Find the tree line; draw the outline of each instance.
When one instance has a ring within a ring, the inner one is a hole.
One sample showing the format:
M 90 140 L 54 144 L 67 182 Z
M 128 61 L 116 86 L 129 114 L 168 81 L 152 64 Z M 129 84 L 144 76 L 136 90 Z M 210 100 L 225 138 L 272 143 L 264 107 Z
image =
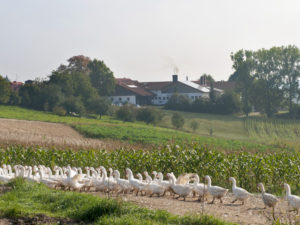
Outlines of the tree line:
M 230 76 L 229 81 L 236 81 L 236 90 L 241 96 L 242 111 L 247 115 L 251 112 L 253 108 L 257 111 L 265 114 L 269 117 L 273 116 L 279 110 L 287 107 L 291 117 L 298 116 L 300 115 L 299 107 L 293 101 L 297 99 L 299 100 L 300 92 L 299 86 L 300 72 L 300 50 L 295 46 L 291 46 L 274 47 L 267 49 L 260 49 L 256 51 L 244 50 L 240 50 L 230 55 L 233 63 L 233 69 L 236 71 Z
M 68 65 L 61 65 L 51 73 L 47 80 L 43 80 L 37 79 L 33 81 L 28 81 L 20 88 L 18 92 L 11 90 L 9 82 L 0 76 L 0 103 L 19 105 L 25 107 L 39 110 L 50 111 L 60 115 L 65 115 L 70 112 L 74 115 L 83 115 L 88 112 L 103 115 L 108 113 L 112 104 L 106 97 L 114 92 L 115 82 L 113 72 L 106 66 L 104 62 L 96 59 L 92 60 L 89 58 L 81 55 L 72 57 L 68 61 Z
M 288 109 L 290 118 L 300 118 L 300 106 L 293 101 L 300 101 L 300 90 L 299 86 L 300 74 L 300 50 L 295 46 L 291 46 L 274 47 L 267 49 L 260 49 L 256 51 L 244 50 L 240 50 L 231 54 L 231 58 L 233 65 L 234 73 L 229 77 L 229 81 L 235 81 L 236 85 L 234 90 L 225 92 L 222 96 L 216 96 L 213 90 L 214 86 L 214 81 L 211 75 L 204 74 L 205 78 L 210 82 L 210 93 L 208 99 L 198 99 L 192 102 L 187 97 L 177 94 L 173 95 L 165 107 L 168 109 L 207 113 L 230 114 L 242 111 L 247 117 L 251 111 L 260 112 L 270 118 L 280 110 Z
M 233 65 L 234 73 L 229 77 L 229 81 L 235 81 L 236 85 L 235 90 L 226 92 L 220 96 L 216 96 L 214 89 L 214 80 L 211 75 L 207 74 L 203 75 L 210 84 L 210 91 L 208 99 L 200 98 L 193 101 L 183 96 L 176 93 L 171 97 L 165 107 L 168 109 L 206 113 L 230 114 L 242 111 L 247 116 L 253 110 L 271 117 L 282 109 L 288 109 L 290 118 L 300 118 L 300 106 L 294 103 L 294 100 L 299 99 L 300 93 L 299 85 L 300 73 L 300 50 L 295 46 L 290 46 L 273 47 L 269 49 L 261 49 L 254 51 L 242 49 L 230 55 Z M 82 115 L 88 113 L 93 113 L 102 115 L 111 113 L 111 102 L 106 98 L 114 92 L 115 82 L 113 72 L 106 66 L 104 62 L 96 59 L 91 60 L 90 58 L 80 55 L 71 57 L 68 61 L 68 65 L 61 65 L 55 70 L 45 80 L 37 79 L 33 81 L 28 81 L 17 91 L 12 91 L 8 79 L 0 76 L 0 103 L 5 104 L 12 104 L 34 109 L 41 110 L 50 111 L 60 115 L 71 113 L 75 115 Z

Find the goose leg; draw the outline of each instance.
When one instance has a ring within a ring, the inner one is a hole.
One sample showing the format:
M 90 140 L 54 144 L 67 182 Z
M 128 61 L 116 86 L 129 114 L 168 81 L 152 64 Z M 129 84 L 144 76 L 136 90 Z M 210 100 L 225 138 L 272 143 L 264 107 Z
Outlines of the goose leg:
M 215 198 L 214 196 L 213 199 L 210 203 L 210 204 L 214 204 Z
M 223 203 L 223 201 L 221 197 L 220 199 L 220 203 Z
M 234 199 L 231 203 L 235 203 L 237 200 L 238 199 Z

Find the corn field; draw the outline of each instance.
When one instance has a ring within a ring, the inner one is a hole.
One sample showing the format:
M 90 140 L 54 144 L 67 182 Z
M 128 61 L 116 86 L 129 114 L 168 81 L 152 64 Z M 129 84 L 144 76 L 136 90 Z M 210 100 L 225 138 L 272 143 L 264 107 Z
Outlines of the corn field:
M 253 138 L 260 140 L 267 140 L 278 141 L 283 140 L 300 142 L 300 125 L 299 121 L 274 119 L 249 118 L 245 120 L 245 127 L 250 137 Z
M 268 153 L 260 153 L 252 154 L 243 152 L 239 153 L 226 154 L 213 150 L 209 150 L 196 145 L 192 147 L 181 147 L 175 146 L 171 147 L 167 146 L 161 149 L 148 151 L 138 150 L 126 150 L 120 149 L 110 152 L 103 150 L 78 150 L 80 151 L 48 149 L 37 147 L 13 146 L 5 148 L 0 148 L 0 163 L 13 165 L 17 164 L 28 165 L 35 165 L 42 164 L 52 167 L 55 165 L 63 166 L 68 164 L 72 166 L 81 167 L 90 166 L 97 167 L 101 166 L 116 168 L 123 174 L 126 167 L 132 168 L 133 172 L 148 171 L 160 171 L 164 173 L 173 172 L 177 175 L 187 172 L 198 173 L 201 179 L 204 175 L 211 175 L 214 184 L 218 184 L 229 188 L 228 178 L 232 176 L 236 177 L 239 185 L 253 192 L 258 192 L 256 187 L 259 182 L 263 182 L 268 190 L 277 193 L 282 193 L 281 183 L 288 182 L 296 193 L 300 193 L 300 154 L 296 152 Z

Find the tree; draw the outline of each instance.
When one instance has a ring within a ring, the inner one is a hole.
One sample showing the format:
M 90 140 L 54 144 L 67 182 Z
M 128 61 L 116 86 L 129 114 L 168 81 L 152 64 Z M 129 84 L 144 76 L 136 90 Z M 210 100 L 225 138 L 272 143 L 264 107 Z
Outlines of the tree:
M 203 76 L 202 74 L 199 80 L 201 80 L 202 79 L 203 80 L 204 78 L 207 83 L 208 81 L 208 84 L 214 83 L 215 81 L 212 75 L 204 73 Z
M 209 98 L 210 102 L 213 103 L 216 101 L 216 97 L 214 89 L 213 83 L 210 83 L 210 87 Z
M 92 85 L 97 89 L 99 95 L 102 96 L 107 96 L 113 93 L 115 89 L 115 80 L 113 72 L 107 67 L 103 61 L 97 60 L 95 59 L 89 63 L 88 66 L 91 72 L 90 73 L 90 77 Z
M 199 125 L 197 121 L 196 120 L 192 120 L 194 121 L 191 121 L 190 126 L 193 130 L 194 132 L 198 129 Z
M 280 56 L 281 58 L 281 66 L 280 75 L 282 79 L 284 86 L 285 95 L 288 97 L 289 109 L 290 114 L 292 117 L 293 107 L 293 99 L 297 98 L 297 93 L 299 90 L 300 68 L 300 49 L 295 46 L 288 46 L 286 47 L 282 47 L 280 48 L 281 52 Z
M 177 112 L 173 114 L 172 119 L 172 125 L 176 128 L 178 129 L 183 127 L 184 123 L 185 122 L 183 117 L 178 113 Z
M 255 54 L 255 77 L 258 81 L 256 87 L 257 94 L 261 94 L 257 96 L 256 101 L 258 97 L 262 105 L 263 112 L 267 114 L 268 117 L 270 117 L 277 112 L 283 101 L 284 97 L 284 93 L 282 88 L 281 69 L 280 71 L 281 65 L 281 59 L 280 55 L 281 53 L 280 48 L 274 47 L 268 50 L 264 49 L 258 50 Z
M 183 95 L 177 94 L 179 93 L 174 93 L 170 98 L 165 106 L 166 109 L 181 110 L 185 111 L 189 111 L 191 104 L 191 102 L 189 98 Z
M 0 75 L 0 103 L 4 103 L 5 104 L 9 102 L 11 91 L 10 85 L 8 81 Z
M 241 95 L 242 105 L 242 109 L 246 116 L 248 117 L 248 115 L 252 108 L 251 99 L 252 94 L 254 77 L 253 74 L 255 68 L 254 67 L 254 63 L 253 52 L 250 51 L 240 50 L 234 54 L 232 52 L 231 57 L 231 59 L 233 63 L 233 69 L 235 69 L 235 71 L 233 75 L 229 78 L 229 80 L 234 81 L 236 81 L 236 91 L 240 93 Z
M 124 121 L 131 122 L 135 121 L 136 117 L 136 113 L 135 109 L 132 105 L 126 104 L 122 106 L 117 110 L 116 114 L 117 118 Z
M 162 111 L 155 108 L 149 107 L 144 107 L 137 110 L 137 114 L 136 119 L 140 121 L 142 121 L 148 124 L 152 124 L 155 125 L 160 121 L 161 121 L 164 115 L 163 115 Z
M 93 113 L 101 115 L 100 116 L 100 120 L 102 116 L 103 115 L 107 114 L 111 107 L 111 102 L 106 98 L 98 96 L 97 96 L 88 100 L 88 110 Z

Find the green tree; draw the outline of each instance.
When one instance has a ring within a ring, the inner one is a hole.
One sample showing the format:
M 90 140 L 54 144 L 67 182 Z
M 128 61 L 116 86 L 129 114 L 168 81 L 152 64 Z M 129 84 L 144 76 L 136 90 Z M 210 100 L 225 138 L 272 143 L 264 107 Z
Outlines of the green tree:
M 198 129 L 199 125 L 197 121 L 196 120 L 192 120 L 194 121 L 191 121 L 190 126 L 193 130 L 194 132 Z
M 185 122 L 183 117 L 180 115 L 182 114 L 180 114 L 176 112 L 176 114 L 175 112 L 172 116 L 172 125 L 176 128 L 178 129 L 183 127 L 184 123 Z
M 122 106 L 117 110 L 116 114 L 117 118 L 124 121 L 131 122 L 135 121 L 136 117 L 136 112 L 135 108 L 132 105 L 126 104 Z
M 281 65 L 281 51 L 279 47 L 274 47 L 268 50 L 264 49 L 258 50 L 255 54 L 255 77 L 258 81 L 256 87 L 256 95 L 255 99 L 260 101 L 262 105 L 262 109 L 265 114 L 269 117 L 276 113 L 280 107 L 283 101 L 284 97 L 282 86 L 281 71 L 280 73 Z
M 209 98 L 210 102 L 213 103 L 216 101 L 216 95 L 214 89 L 213 83 L 210 83 L 210 87 Z
M 111 103 L 107 98 L 98 96 L 96 96 L 88 100 L 88 108 L 89 112 L 94 113 L 100 115 L 100 120 L 102 116 L 103 115 L 108 114 L 109 111 L 111 107 Z
M 103 61 L 97 60 L 95 59 L 89 63 L 88 67 L 90 71 L 90 79 L 92 84 L 97 90 L 99 95 L 102 96 L 107 96 L 113 93 L 115 88 L 115 81 L 113 73 L 105 64 Z
M 280 48 L 281 52 L 280 54 L 281 60 L 281 68 L 280 73 L 284 86 L 285 95 L 288 97 L 289 110 L 291 117 L 292 115 L 294 103 L 293 105 L 293 99 L 297 98 L 297 94 L 299 91 L 300 67 L 300 49 L 295 46 L 288 46 L 286 47 L 282 47 Z
M 0 75 L 0 103 L 4 103 L 4 104 L 8 103 L 10 98 L 11 92 L 11 90 L 9 82 L 4 78 Z
M 253 52 L 250 51 L 240 50 L 239 51 L 233 54 L 232 52 L 231 57 L 231 59 L 233 63 L 233 68 L 235 71 L 233 75 L 231 76 L 229 80 L 234 81 L 236 81 L 236 91 L 240 93 L 241 95 L 242 105 L 242 109 L 246 116 L 248 117 L 249 112 L 251 112 L 252 106 L 251 100 L 253 88 L 253 84 L 254 78 L 253 73 L 255 69 L 254 64 Z
M 165 106 L 166 109 L 178 110 L 189 111 L 189 110 L 191 106 L 191 100 L 187 97 L 183 95 L 176 93 L 174 93 L 170 98 Z

